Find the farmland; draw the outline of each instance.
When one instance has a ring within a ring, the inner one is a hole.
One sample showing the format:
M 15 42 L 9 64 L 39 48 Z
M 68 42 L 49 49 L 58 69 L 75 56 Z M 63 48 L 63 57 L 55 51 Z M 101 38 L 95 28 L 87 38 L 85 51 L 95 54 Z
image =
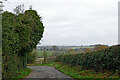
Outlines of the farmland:
M 45 51 L 45 52 L 47 55 L 47 57 L 55 56 L 60 55 L 70 54 L 70 53 L 62 51 Z M 44 51 L 35 51 L 37 54 L 38 59 L 39 58 L 43 58 L 44 56 Z M 82 52 L 71 52 L 71 54 L 80 54 Z
M 37 57 L 40 58 L 44 57 L 44 51 L 36 51 L 37 53 Z M 47 57 L 49 57 L 53 55 L 54 51 L 46 51 L 47 55 Z
M 88 49 L 92 49 L 90 50 L 94 49 L 94 46 L 55 46 L 53 49 L 53 46 L 37 46 L 37 49 L 35 50 L 37 53 L 38 58 L 44 57 L 44 50 L 47 55 L 47 57 L 59 55 L 70 54 L 82 54 L 80 53 L 85 52 L 86 47 Z M 45 47 L 45 51 L 44 49 Z

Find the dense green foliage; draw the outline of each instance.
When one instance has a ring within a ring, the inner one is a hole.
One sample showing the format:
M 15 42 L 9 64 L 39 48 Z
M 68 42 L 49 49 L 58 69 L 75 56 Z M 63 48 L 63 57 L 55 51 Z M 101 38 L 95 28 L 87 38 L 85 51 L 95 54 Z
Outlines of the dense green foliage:
M 102 72 L 106 71 L 110 71 L 112 72 L 119 71 L 120 69 L 120 45 L 116 45 L 118 46 L 113 46 L 109 48 L 103 50 L 90 52 L 86 53 L 79 54 L 75 55 L 62 55 L 57 57 L 57 61 L 64 63 L 69 64 L 72 66 L 76 66 L 80 65 L 82 69 L 93 69 L 97 72 L 100 71 L 104 71 Z
M 29 54 L 35 47 L 36 49 L 36 46 L 39 42 L 41 40 L 44 29 L 43 22 L 42 24 L 41 18 L 37 13 L 35 10 L 26 10 L 24 14 L 15 15 L 15 14 L 8 12 L 7 11 L 2 14 L 3 18 L 2 19 L 2 47 L 3 63 L 3 76 L 4 78 L 9 77 L 14 77 L 16 76 L 16 72 L 22 69 L 26 69 L 27 63 L 27 54 Z
M 36 52 L 32 52 L 28 54 L 27 55 L 27 62 L 28 64 L 35 63 L 35 61 L 37 57 L 37 53 Z

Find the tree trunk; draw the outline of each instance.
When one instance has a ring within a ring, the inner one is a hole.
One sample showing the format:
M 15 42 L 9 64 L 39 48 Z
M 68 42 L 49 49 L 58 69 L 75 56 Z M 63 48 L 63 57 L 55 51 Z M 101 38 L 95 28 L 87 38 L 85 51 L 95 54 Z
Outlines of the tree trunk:
M 47 54 L 44 46 L 44 64 L 46 64 L 47 63 L 46 58 L 47 58 Z

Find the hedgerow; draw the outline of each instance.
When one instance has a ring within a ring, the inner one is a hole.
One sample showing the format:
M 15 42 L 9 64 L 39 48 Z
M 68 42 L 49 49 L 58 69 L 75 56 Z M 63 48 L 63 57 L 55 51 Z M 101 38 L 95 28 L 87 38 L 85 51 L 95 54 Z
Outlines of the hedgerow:
M 86 53 L 78 54 L 74 55 L 70 54 L 72 55 L 63 55 L 57 56 L 56 60 L 62 63 L 69 64 L 72 66 L 81 66 L 82 69 L 92 69 L 96 71 L 96 72 L 103 71 L 103 72 L 106 71 L 112 71 L 110 72 L 120 71 L 120 45 L 116 45 L 118 46 L 113 46 L 103 50 L 90 52 Z
M 26 69 L 27 65 L 27 55 L 34 49 L 41 39 L 44 31 L 44 27 L 40 17 L 35 10 L 26 10 L 24 14 L 15 15 L 15 14 L 8 12 L 7 11 L 2 14 L 2 49 L 3 63 L 3 67 L 2 69 L 3 73 L 2 71 L 3 78 L 11 78 L 16 77 L 16 72 L 19 70 Z

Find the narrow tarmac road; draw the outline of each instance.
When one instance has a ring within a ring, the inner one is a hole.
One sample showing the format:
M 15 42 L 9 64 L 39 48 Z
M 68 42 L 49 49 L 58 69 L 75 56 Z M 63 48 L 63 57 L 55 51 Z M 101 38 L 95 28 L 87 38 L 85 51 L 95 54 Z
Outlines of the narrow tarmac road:
M 30 78 L 38 80 L 44 80 L 42 79 L 47 80 L 75 80 L 69 76 L 64 74 L 57 70 L 53 67 L 45 66 L 29 66 L 27 67 L 32 69 L 32 72 L 25 78 L 28 79 L 26 78 L 32 79 Z

